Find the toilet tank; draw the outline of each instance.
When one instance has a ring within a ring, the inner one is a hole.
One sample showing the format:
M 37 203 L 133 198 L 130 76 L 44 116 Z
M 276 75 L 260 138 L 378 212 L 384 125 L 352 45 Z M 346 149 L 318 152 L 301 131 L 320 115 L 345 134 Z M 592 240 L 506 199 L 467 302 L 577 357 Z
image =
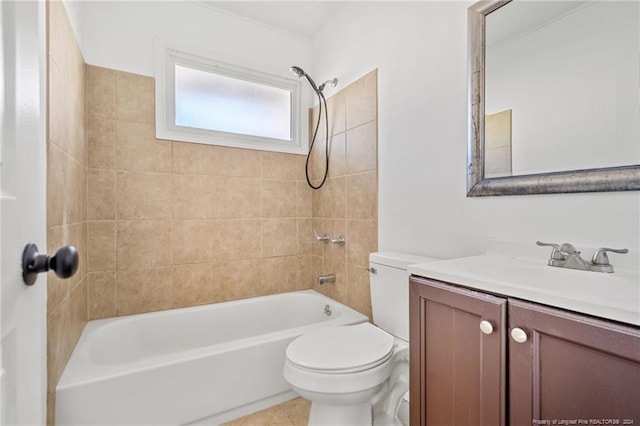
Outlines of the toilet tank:
M 376 252 L 369 255 L 370 271 L 370 282 L 373 322 L 379 327 L 402 340 L 409 341 L 409 275 L 407 271 L 407 265 L 434 261 L 439 259 L 394 252 Z

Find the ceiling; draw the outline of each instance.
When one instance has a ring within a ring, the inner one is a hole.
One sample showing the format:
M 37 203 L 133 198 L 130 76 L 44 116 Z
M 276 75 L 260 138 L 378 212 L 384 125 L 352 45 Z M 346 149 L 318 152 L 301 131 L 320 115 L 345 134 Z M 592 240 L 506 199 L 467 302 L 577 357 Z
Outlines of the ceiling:
M 572 13 L 584 7 L 594 4 L 593 0 L 570 0 L 566 1 L 514 1 L 487 15 L 486 22 L 486 44 L 488 49 L 499 46 L 508 41 L 545 26 L 552 22 Z
M 346 6 L 349 2 L 327 1 L 237 1 L 199 1 L 203 4 L 219 10 L 300 36 L 311 39 L 318 30 L 340 9 Z

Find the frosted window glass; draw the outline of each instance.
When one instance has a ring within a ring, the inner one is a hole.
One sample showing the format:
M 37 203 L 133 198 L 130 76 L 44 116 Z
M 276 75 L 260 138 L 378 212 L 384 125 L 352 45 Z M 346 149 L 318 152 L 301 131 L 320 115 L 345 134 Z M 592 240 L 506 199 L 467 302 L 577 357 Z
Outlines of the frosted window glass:
M 178 65 L 175 65 L 175 125 L 284 140 L 291 140 L 291 92 L 287 90 L 211 73 Z

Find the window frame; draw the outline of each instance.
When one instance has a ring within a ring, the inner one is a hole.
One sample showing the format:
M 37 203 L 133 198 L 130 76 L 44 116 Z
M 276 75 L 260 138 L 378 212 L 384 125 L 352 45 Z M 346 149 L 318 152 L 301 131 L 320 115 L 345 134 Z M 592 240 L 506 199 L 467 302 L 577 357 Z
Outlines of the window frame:
M 287 78 L 187 53 L 166 47 L 156 40 L 156 71 L 155 98 L 156 104 L 156 139 L 197 143 L 249 149 L 301 154 L 307 154 L 308 142 L 304 136 L 307 124 L 302 113 L 302 85 L 298 79 Z M 176 65 L 276 88 L 290 91 L 290 111 L 291 139 L 287 140 L 175 125 L 175 69 Z

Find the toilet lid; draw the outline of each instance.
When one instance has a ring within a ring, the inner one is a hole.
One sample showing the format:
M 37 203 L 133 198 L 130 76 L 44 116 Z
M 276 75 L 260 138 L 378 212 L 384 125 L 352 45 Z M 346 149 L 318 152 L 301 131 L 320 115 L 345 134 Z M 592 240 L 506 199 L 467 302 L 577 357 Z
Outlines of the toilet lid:
M 328 327 L 305 334 L 293 341 L 288 347 L 286 353 L 288 361 L 303 369 L 329 373 L 342 373 L 363 371 L 374 367 L 386 361 L 393 353 L 394 340 L 391 335 L 369 323 L 357 324 L 359 325 Z

